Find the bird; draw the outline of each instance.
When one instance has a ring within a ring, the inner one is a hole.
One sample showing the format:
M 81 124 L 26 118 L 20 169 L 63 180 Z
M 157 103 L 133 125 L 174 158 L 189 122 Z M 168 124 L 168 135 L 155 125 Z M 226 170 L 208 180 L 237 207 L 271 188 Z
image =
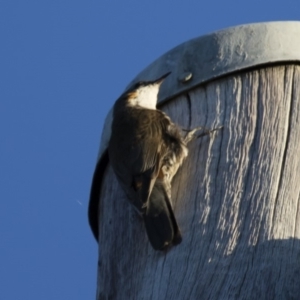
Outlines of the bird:
M 157 97 L 161 85 L 171 72 L 168 72 L 159 78 L 151 81 L 140 81 L 136 83 L 123 93 L 114 104 L 110 138 L 108 144 L 108 154 L 110 163 L 120 185 L 124 191 L 129 201 L 143 219 L 148 238 L 154 250 L 164 250 L 181 243 L 182 237 L 174 212 L 171 197 L 171 186 L 172 180 L 188 153 L 187 145 L 193 138 L 200 127 L 189 131 L 185 137 L 180 127 L 173 122 L 167 114 L 157 108 Z

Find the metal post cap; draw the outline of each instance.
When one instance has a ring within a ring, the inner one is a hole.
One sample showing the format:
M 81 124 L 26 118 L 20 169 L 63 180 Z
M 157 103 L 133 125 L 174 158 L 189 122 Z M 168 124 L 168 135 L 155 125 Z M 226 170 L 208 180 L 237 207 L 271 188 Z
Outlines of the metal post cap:
M 188 41 L 176 47 L 163 55 L 151 64 L 135 77 L 129 86 L 139 81 L 151 81 L 170 71 L 172 72 L 166 80 L 160 90 L 158 97 L 158 104 L 162 104 L 166 101 L 199 85 L 222 76 L 257 66 L 269 65 L 275 63 L 300 62 L 300 22 L 294 21 L 287 21 L 285 22 L 273 22 L 250 24 L 233 27 L 214 32 Z M 110 136 L 110 129 L 112 121 L 112 109 L 108 114 L 106 118 L 103 130 L 98 161 L 107 147 Z

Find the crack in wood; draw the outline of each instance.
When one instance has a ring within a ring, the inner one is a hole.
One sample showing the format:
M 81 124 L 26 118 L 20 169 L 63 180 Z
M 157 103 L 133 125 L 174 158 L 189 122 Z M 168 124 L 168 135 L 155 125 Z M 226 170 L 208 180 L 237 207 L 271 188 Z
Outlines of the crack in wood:
M 189 117 L 188 124 L 188 128 L 191 129 L 192 117 L 192 108 L 191 99 L 189 93 L 186 93 L 187 100 L 188 106 L 188 113 Z
M 294 71 L 294 67 L 292 67 L 293 69 L 293 74 L 291 80 L 286 81 L 287 75 L 287 73 L 291 67 L 289 67 L 285 66 L 284 79 L 285 86 L 284 87 L 284 95 L 288 94 L 287 93 L 287 90 L 291 91 L 291 95 L 290 99 L 288 108 L 285 109 L 287 109 L 288 121 L 287 120 L 288 125 L 285 137 L 285 140 L 283 141 L 284 145 L 283 153 L 281 162 L 280 163 L 279 180 L 278 184 L 274 203 L 274 207 L 272 215 L 271 223 L 274 224 L 274 222 L 278 200 L 279 194 L 282 188 L 282 182 L 284 178 L 285 166 L 286 166 L 287 152 L 288 151 L 290 138 L 291 124 L 293 109 L 292 111 L 293 101 L 293 90 L 292 86 L 293 86 Z M 286 85 L 290 84 L 290 86 Z

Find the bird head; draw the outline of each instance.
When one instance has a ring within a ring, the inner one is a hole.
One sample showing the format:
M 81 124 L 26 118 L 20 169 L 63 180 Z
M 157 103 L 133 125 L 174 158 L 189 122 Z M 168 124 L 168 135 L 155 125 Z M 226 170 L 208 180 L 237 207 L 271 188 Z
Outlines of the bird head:
M 140 81 L 136 83 L 126 92 L 126 96 L 128 105 L 133 106 L 139 106 L 144 108 L 155 109 L 156 109 L 157 100 L 157 96 L 161 85 L 164 80 L 171 72 L 168 72 L 159 78 L 155 80 L 151 81 Z

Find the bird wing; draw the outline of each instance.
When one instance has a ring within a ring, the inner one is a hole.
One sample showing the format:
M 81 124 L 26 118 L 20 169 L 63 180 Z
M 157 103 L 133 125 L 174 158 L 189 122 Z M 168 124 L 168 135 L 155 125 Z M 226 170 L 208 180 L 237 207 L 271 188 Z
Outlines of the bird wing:
M 168 117 L 160 111 L 144 109 L 137 109 L 126 117 L 122 112 L 122 119 L 117 115 L 114 116 L 114 121 L 112 127 L 112 136 L 109 145 L 109 154 L 111 163 L 120 183 L 125 191 L 127 195 L 140 212 L 143 212 L 146 206 L 154 184 L 160 170 L 162 162 L 166 152 L 166 147 L 163 141 L 163 134 L 170 122 Z M 116 134 L 117 130 L 122 130 L 122 134 Z

